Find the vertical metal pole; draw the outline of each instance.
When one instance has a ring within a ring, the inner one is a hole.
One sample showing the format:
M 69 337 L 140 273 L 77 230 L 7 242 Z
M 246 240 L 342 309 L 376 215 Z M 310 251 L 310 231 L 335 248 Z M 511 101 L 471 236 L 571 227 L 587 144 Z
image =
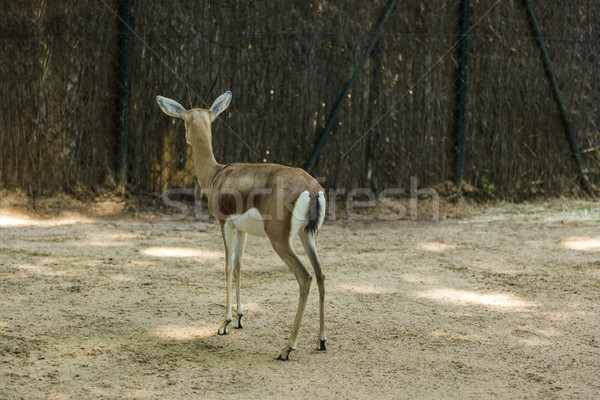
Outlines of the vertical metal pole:
M 456 87 L 456 107 L 454 115 L 455 149 L 455 172 L 454 170 L 455 183 L 461 191 L 464 172 L 464 158 L 465 136 L 466 112 L 466 87 L 467 83 L 466 66 L 468 59 L 468 42 L 467 37 L 469 29 L 470 19 L 470 0 L 460 0 L 460 22 L 459 31 L 460 39 L 457 50 L 458 56 L 458 65 Z
M 572 153 L 579 168 L 586 192 L 593 198 L 595 198 L 594 187 L 589 179 L 588 172 L 582 157 L 576 137 L 568 116 L 568 112 L 560 91 L 554 70 L 544 41 L 542 37 L 538 22 L 530 0 L 524 0 L 524 3 L 529 21 L 538 46 L 540 50 L 541 56 L 545 71 L 550 82 L 551 86 L 567 136 Z
M 117 127 L 117 131 L 119 136 L 118 149 L 118 160 L 120 184 L 122 193 L 124 195 L 128 179 L 128 149 L 130 122 L 130 64 L 131 42 L 130 38 L 131 8 L 131 0 L 120 0 L 118 8 L 119 21 L 118 26 L 117 51 L 117 78 L 118 82 L 117 91 L 118 116 Z
M 337 117 L 342 108 L 350 90 L 354 82 L 363 68 L 364 64 L 372 51 L 379 38 L 381 32 L 391 13 L 397 2 L 397 0 L 390 0 L 383 16 L 381 19 L 375 32 L 373 38 L 365 51 L 352 77 L 346 84 L 335 108 L 324 130 L 321 134 L 316 145 L 315 146 L 311 155 L 304 168 L 308 172 L 310 172 L 315 164 L 318 156 L 337 119 Z

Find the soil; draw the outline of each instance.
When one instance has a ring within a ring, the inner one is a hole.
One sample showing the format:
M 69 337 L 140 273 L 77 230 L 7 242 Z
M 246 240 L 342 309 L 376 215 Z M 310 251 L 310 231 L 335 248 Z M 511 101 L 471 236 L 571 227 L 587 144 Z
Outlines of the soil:
M 563 199 L 536 203 L 475 206 L 444 204 L 439 221 L 423 216 L 390 221 L 341 218 L 327 220 L 319 235 L 319 251 L 327 276 L 326 323 L 328 340 L 326 352 L 316 351 L 318 335 L 318 294 L 314 283 L 300 332 L 297 349 L 286 363 L 275 359 L 290 334 L 298 298 L 298 284 L 264 238 L 249 237 L 242 272 L 244 329 L 230 329 L 229 336 L 216 335 L 225 311 L 224 252 L 218 224 L 188 216 L 180 221 L 159 213 L 133 212 L 118 200 L 84 204 L 65 198 L 36 202 L 37 213 L 27 211 L 32 205 L 19 196 L 0 201 L 0 398 L 88 399 L 93 398 L 177 399 L 196 398 L 342 398 L 479 399 L 483 398 L 600 399 L 600 206 L 593 202 Z

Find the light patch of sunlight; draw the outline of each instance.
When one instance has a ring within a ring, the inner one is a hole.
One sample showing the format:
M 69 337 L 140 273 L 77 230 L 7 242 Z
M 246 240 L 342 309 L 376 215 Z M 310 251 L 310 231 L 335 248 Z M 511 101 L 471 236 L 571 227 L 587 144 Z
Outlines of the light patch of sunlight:
M 11 327 L 11 324 L 7 322 L 3 321 L 0 321 L 0 330 L 3 330 L 8 328 Z
M 40 274 L 46 276 L 52 276 L 57 277 L 69 275 L 73 275 L 74 273 L 73 271 L 65 270 L 56 270 L 43 266 L 39 265 L 27 264 L 20 264 L 12 267 L 23 271 Z
M 153 247 L 142 250 L 141 253 L 147 256 L 165 258 L 212 258 L 217 259 L 223 257 L 223 253 L 204 249 L 177 247 L 164 247 Z
M 13 227 L 34 226 L 47 227 L 62 226 L 80 224 L 88 224 L 96 222 L 95 220 L 82 216 L 74 215 L 57 218 L 47 219 L 35 219 L 25 215 L 16 213 L 10 213 L 8 214 L 4 213 L 0 215 L 0 227 Z
M 150 334 L 161 339 L 183 341 L 192 340 L 214 336 L 217 332 L 217 327 L 209 324 L 202 326 L 165 325 L 158 326 L 150 330 Z
M 457 341 L 468 341 L 472 342 L 479 341 L 487 341 L 488 339 L 482 335 L 470 334 L 466 334 L 455 332 L 434 331 L 430 333 L 432 337 L 443 339 Z
M 600 251 L 600 237 L 586 237 L 582 236 L 580 237 L 568 237 L 561 240 L 560 246 L 565 249 L 582 251 L 586 251 L 595 252 Z
M 384 294 L 395 293 L 390 289 L 379 285 L 369 284 L 361 284 L 350 283 L 346 284 L 340 284 L 336 287 L 339 289 L 356 293 L 365 294 Z
M 0 215 L 0 227 L 16 227 L 30 225 L 31 223 L 31 219 L 27 217 L 24 216 L 20 217 L 13 217 L 5 215 Z
M 441 242 L 421 242 L 417 244 L 417 247 L 423 250 L 435 252 L 441 252 L 457 248 L 456 244 L 445 243 Z
M 437 288 L 416 293 L 417 297 L 440 302 L 461 305 L 480 305 L 494 310 L 511 311 L 525 311 L 533 307 L 539 306 L 537 302 L 525 300 L 511 294 L 501 293 L 479 293 L 471 291 L 462 290 L 447 288 Z

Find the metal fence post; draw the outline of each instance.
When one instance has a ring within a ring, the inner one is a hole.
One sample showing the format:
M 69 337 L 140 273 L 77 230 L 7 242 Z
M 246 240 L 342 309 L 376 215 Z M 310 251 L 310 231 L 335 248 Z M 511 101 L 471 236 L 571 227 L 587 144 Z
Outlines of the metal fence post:
M 130 123 L 130 95 L 131 91 L 130 82 L 130 76 L 131 32 L 130 28 L 131 18 L 131 0 L 120 0 L 118 10 L 119 21 L 118 26 L 117 49 L 117 99 L 118 109 L 116 110 L 118 117 L 117 123 L 118 141 L 118 163 L 121 192 L 125 192 L 128 179 L 128 147 Z
M 561 119 L 563 123 L 570 147 L 581 174 L 586 192 L 593 198 L 595 198 L 594 187 L 589 179 L 588 172 L 586 167 L 573 129 L 569 118 L 567 110 L 560 91 L 554 70 L 552 66 L 544 39 L 542 37 L 538 22 L 530 0 L 523 0 L 531 27 L 538 46 L 540 51 L 544 69 L 550 82 L 554 97 L 558 107 Z
M 329 134 L 333 127 L 339 113 L 342 108 L 350 90 L 359 73 L 361 72 L 363 66 L 373 49 L 379 38 L 380 34 L 398 0 L 390 0 L 384 14 L 379 23 L 373 38 L 364 53 L 352 77 L 346 84 L 335 108 L 325 128 L 321 134 L 313 150 L 311 155 L 304 168 L 308 172 L 310 172 L 315 164 L 318 156 Z
M 468 59 L 468 39 L 467 41 L 470 19 L 470 0 L 461 0 L 459 12 L 460 13 L 459 22 L 460 20 L 459 33 L 460 38 L 457 50 L 458 56 L 458 65 L 456 85 L 456 106 L 454 114 L 455 152 L 455 183 L 461 191 L 464 172 L 465 123 L 466 121 L 466 87 L 467 83 L 466 66 Z

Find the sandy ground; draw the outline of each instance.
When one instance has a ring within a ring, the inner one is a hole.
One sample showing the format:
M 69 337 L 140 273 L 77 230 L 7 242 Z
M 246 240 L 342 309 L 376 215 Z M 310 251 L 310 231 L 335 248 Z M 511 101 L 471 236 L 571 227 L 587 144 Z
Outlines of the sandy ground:
M 0 399 L 33 398 L 66 399 L 112 398 L 161 399 L 210 398 L 336 398 L 479 399 L 483 398 L 600 399 L 600 205 L 591 202 L 558 200 L 544 203 L 473 208 L 463 217 L 431 221 L 358 222 L 346 219 L 326 222 L 319 239 L 321 257 L 327 274 L 327 352 L 316 352 L 318 328 L 318 293 L 313 285 L 296 349 L 287 363 L 275 359 L 288 337 L 297 303 L 297 283 L 263 238 L 249 238 L 242 275 L 242 295 L 245 307 L 244 328 L 222 337 L 215 334 L 224 314 L 225 287 L 222 243 L 217 224 L 209 222 L 164 220 L 162 215 L 106 216 L 115 205 L 98 205 L 89 213 L 59 211 L 52 217 L 32 215 L 0 204 Z

